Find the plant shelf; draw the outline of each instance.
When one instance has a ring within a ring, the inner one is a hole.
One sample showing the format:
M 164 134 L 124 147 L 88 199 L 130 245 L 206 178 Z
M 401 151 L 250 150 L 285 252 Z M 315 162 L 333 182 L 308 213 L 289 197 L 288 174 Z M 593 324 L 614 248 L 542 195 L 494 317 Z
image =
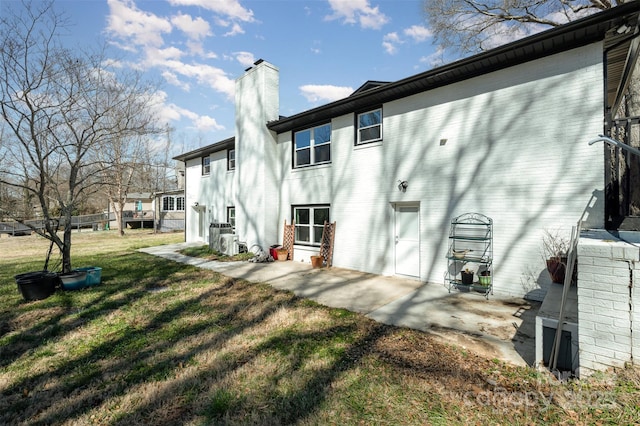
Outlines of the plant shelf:
M 479 213 L 466 213 L 451 220 L 448 250 L 446 256 L 447 260 L 447 270 L 445 274 L 445 284 L 450 294 L 452 290 L 482 293 L 488 300 L 489 294 L 493 294 L 493 219 Z M 461 280 L 461 272 L 466 269 L 474 270 L 474 277 L 475 281 L 471 284 L 464 284 Z M 489 285 L 483 285 L 478 282 L 479 273 L 487 270 L 492 277 Z M 464 256 L 460 257 L 460 252 L 465 252 Z M 456 257 L 453 252 L 459 253 Z

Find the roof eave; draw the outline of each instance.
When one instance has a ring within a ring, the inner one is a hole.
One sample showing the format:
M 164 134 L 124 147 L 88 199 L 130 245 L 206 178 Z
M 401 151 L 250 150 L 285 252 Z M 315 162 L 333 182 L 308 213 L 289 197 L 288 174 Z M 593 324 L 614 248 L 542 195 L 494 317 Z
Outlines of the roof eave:
M 282 119 L 268 123 L 269 129 L 281 133 L 305 126 L 318 121 L 328 120 L 334 117 L 422 92 L 510 67 L 564 51 L 587 45 L 604 39 L 606 32 L 616 25 L 618 21 L 640 11 L 640 1 L 634 1 L 613 8 L 528 37 L 464 59 L 373 89 Z
M 181 154 L 172 158 L 175 160 L 185 162 L 191 159 L 202 157 L 208 155 L 212 153 L 221 151 L 229 149 L 235 147 L 235 137 L 230 137 L 230 138 L 196 149 L 186 153 Z

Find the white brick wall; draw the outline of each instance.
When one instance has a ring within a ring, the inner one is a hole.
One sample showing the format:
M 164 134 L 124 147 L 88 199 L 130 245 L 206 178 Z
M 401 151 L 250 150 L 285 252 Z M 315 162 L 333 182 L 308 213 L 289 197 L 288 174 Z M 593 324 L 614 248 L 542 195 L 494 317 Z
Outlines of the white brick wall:
M 603 370 L 609 367 L 621 367 L 630 362 L 637 363 L 640 358 L 640 293 L 640 266 L 637 261 L 640 249 L 637 245 L 618 240 L 612 235 L 603 231 L 592 231 L 583 234 L 578 246 L 578 307 L 579 329 L 580 363 L 581 374 L 587 374 L 591 371 Z
M 236 231 L 241 241 L 245 241 L 250 248 L 255 243 L 266 249 L 268 245 L 273 243 L 277 235 L 276 210 L 278 197 L 274 195 L 274 185 L 279 186 L 279 171 L 283 165 L 278 163 L 275 156 L 276 152 L 275 137 L 266 127 L 266 123 L 277 119 L 279 112 L 279 69 L 268 62 L 263 62 L 248 71 L 241 77 L 236 80 L 235 101 L 236 173 L 234 177 L 235 185 Z
M 572 225 L 576 224 L 594 192 L 601 198 L 604 165 L 601 150 L 586 143 L 602 130 L 602 45 L 596 44 L 388 103 L 383 106 L 383 142 L 372 146 L 354 147 L 354 115 L 350 114 L 332 119 L 332 165 L 291 171 L 291 132 L 278 135 L 279 162 L 288 166 L 283 171 L 277 224 L 291 219 L 291 204 L 330 203 L 332 219 L 338 221 L 333 265 L 382 274 L 394 274 L 393 202 L 416 202 L 420 204 L 420 280 L 443 283 L 450 219 L 465 212 L 479 212 L 494 218 L 494 293 L 503 296 L 526 296 L 541 299 L 550 281 L 540 252 L 543 229 L 559 228 L 569 233 Z M 602 210 L 591 210 L 586 220 L 596 226 L 603 226 Z M 399 179 L 408 180 L 409 186 L 404 194 L 396 188 Z M 443 147 L 440 142 L 444 137 L 448 141 Z
M 238 79 L 236 89 L 236 148 L 237 168 L 232 180 L 230 199 L 236 207 L 239 239 L 265 246 L 282 241 L 282 222 L 292 220 L 291 205 L 331 204 L 331 219 L 337 222 L 333 265 L 390 276 L 395 273 L 393 214 L 394 203 L 420 203 L 420 281 L 443 283 L 450 219 L 466 212 L 480 212 L 494 219 L 494 290 L 497 295 L 542 298 L 550 281 L 540 252 L 543 230 L 551 228 L 568 232 L 587 208 L 587 224 L 602 227 L 603 151 L 586 143 L 603 130 L 602 43 L 597 43 L 388 103 L 383 105 L 383 142 L 354 148 L 354 113 L 332 118 L 332 164 L 292 170 L 292 132 L 272 136 L 264 124 L 278 117 L 278 70 L 264 62 Z M 225 205 L 217 188 L 203 185 L 187 189 L 188 196 L 213 198 L 207 205 Z M 187 186 L 199 172 L 199 164 L 189 164 Z M 408 180 L 407 192 L 398 192 L 397 180 Z M 297 259 L 308 260 L 309 251 L 297 248 Z M 187 241 L 195 231 L 188 229 Z M 598 200 L 588 205 L 593 195 Z M 441 147 L 440 139 L 448 139 Z
M 185 172 L 185 207 L 186 227 L 185 231 L 186 241 L 199 241 L 208 242 L 208 227 L 203 236 L 199 236 L 199 214 L 204 215 L 204 220 L 207 227 L 212 222 L 226 222 L 226 208 L 235 205 L 235 188 L 234 179 L 235 171 L 227 171 L 227 150 L 210 154 L 210 174 L 203 176 L 201 172 L 201 158 L 197 158 L 187 161 Z M 199 204 L 198 208 L 194 208 L 195 201 Z

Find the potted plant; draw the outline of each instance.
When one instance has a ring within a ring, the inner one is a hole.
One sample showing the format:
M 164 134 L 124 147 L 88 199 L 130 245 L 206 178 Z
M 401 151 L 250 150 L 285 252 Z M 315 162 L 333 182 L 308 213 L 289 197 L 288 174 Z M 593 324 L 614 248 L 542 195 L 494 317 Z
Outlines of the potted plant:
M 282 261 L 286 261 L 288 258 L 288 250 L 283 248 L 279 248 L 276 250 L 277 254 L 277 260 Z
M 482 286 L 486 287 L 490 286 L 491 282 L 491 271 L 487 270 L 483 270 L 485 271 L 480 272 L 479 279 L 479 284 Z
M 323 266 L 324 260 L 323 256 L 318 255 L 314 255 L 309 259 L 311 259 L 311 263 L 313 268 L 320 268 Z
M 547 269 L 551 278 L 554 283 L 564 283 L 565 274 L 567 262 L 567 255 L 570 243 L 568 239 L 562 236 L 557 232 L 553 233 L 549 231 L 545 230 L 542 240 L 543 255 L 546 263 Z
M 462 284 L 467 285 L 472 285 L 473 281 L 474 273 L 475 272 L 471 270 L 467 268 L 467 269 L 461 271 L 461 276 Z

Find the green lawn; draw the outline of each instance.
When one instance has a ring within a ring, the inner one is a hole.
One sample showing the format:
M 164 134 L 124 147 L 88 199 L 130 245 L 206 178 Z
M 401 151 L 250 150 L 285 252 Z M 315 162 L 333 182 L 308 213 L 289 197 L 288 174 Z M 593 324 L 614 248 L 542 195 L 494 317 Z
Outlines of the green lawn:
M 13 275 L 41 268 L 48 244 L 34 237 L 0 238 L 0 424 L 50 425 L 221 424 L 385 425 L 412 424 L 632 424 L 639 421 L 640 370 L 636 367 L 599 375 L 580 381 L 558 382 L 549 375 L 529 368 L 515 368 L 441 342 L 427 333 L 383 325 L 345 310 L 327 308 L 263 284 L 229 279 L 221 275 L 136 252 L 139 247 L 182 241 L 182 234 L 156 235 L 134 231 L 121 239 L 111 232 L 74 234 L 73 266 L 102 266 L 102 285 L 78 291 L 59 292 L 45 300 L 26 303 L 18 293 Z

